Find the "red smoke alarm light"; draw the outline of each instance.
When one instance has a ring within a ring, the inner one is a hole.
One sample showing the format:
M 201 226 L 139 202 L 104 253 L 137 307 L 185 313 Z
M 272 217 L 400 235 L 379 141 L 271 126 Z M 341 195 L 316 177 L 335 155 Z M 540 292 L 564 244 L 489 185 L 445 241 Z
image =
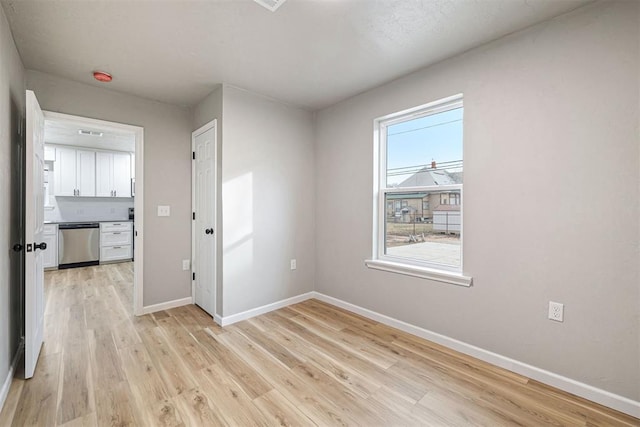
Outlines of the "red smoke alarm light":
M 94 70 L 93 75 L 96 80 L 100 82 L 111 82 L 113 77 L 109 74 L 105 72 L 99 71 L 95 71 Z

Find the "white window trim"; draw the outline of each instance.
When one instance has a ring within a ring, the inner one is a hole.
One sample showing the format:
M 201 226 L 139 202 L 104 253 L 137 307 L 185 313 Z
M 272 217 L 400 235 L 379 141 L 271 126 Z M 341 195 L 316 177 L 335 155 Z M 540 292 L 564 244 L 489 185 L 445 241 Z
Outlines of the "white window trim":
M 463 191 L 463 186 L 459 184 L 453 185 L 427 186 L 396 188 L 383 188 L 382 183 L 386 184 L 386 154 L 380 147 L 386 147 L 386 127 L 410 119 L 422 117 L 462 107 L 463 95 L 459 94 L 438 101 L 378 118 L 374 122 L 374 162 L 373 203 L 374 216 L 373 221 L 373 249 L 372 258 L 365 261 L 365 265 L 369 268 L 463 286 L 472 286 L 472 277 L 462 274 L 463 263 L 462 250 L 463 241 L 461 241 L 461 268 L 388 255 L 384 253 L 385 225 L 381 218 L 385 213 L 385 198 L 386 194 L 410 192 L 425 192 L 455 190 Z M 464 198 L 461 194 L 460 210 L 461 214 L 461 235 L 463 235 L 463 212 Z
M 386 260 L 372 259 L 369 259 L 364 262 L 368 268 L 426 279 L 461 286 L 468 287 L 472 285 L 472 277 L 461 274 L 443 270 L 414 265 L 406 263 L 404 259 L 400 262 L 395 262 Z

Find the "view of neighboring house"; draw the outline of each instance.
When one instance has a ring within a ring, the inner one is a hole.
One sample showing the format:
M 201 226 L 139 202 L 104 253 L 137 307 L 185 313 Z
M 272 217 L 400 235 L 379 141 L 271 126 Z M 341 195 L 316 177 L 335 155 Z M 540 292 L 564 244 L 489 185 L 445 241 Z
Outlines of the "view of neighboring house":
M 461 200 L 460 189 L 449 190 L 415 192 L 388 194 L 386 204 L 387 222 L 405 223 L 422 222 L 433 223 L 433 232 L 460 233 L 460 210 Z M 455 185 L 462 183 L 462 172 L 453 172 L 437 167 L 435 160 L 430 166 L 422 168 L 397 185 L 398 188 Z

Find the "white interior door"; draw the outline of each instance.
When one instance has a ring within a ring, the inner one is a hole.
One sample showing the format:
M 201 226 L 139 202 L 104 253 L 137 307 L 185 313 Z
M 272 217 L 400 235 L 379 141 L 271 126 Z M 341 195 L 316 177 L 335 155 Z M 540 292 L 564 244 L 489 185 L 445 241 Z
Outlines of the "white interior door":
M 44 281 L 43 252 L 47 247 L 42 245 L 44 228 L 44 117 L 34 93 L 27 90 L 26 95 L 26 121 L 25 188 L 25 244 L 26 248 L 25 261 L 25 379 L 33 376 L 43 342 L 44 310 Z
M 212 316 L 215 314 L 216 248 L 217 233 L 215 229 L 216 221 L 216 126 L 215 120 L 192 133 L 192 140 L 194 157 L 193 164 L 193 205 L 195 217 L 193 221 L 193 256 L 192 267 L 194 275 L 194 302 Z

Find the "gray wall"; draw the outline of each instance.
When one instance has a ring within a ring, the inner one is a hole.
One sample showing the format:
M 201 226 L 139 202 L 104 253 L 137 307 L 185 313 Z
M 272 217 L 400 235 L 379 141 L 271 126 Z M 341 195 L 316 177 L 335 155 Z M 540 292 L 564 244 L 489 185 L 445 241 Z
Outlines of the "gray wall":
M 640 401 L 640 290 L 638 254 L 639 222 L 639 11 L 637 2 L 601 2 L 474 50 L 321 111 L 317 119 L 316 176 L 317 259 L 316 290 L 320 292 L 600 388 Z M 372 254 L 372 131 L 374 118 L 462 92 L 465 97 L 464 272 L 474 277 L 474 286 L 465 288 L 369 269 L 362 262 Z M 549 300 L 565 303 L 565 323 L 546 320 Z
M 6 379 L 11 363 L 19 344 L 21 332 L 21 294 L 19 273 L 21 257 L 10 250 L 11 246 L 19 240 L 20 229 L 18 222 L 21 211 L 17 210 L 17 188 L 15 164 L 20 160 L 18 147 L 18 143 L 23 137 L 21 131 L 24 119 L 25 99 L 24 70 L 13 40 L 3 9 L 0 6 L 0 212 L 0 373 L 0 389 Z
M 191 259 L 191 160 L 190 151 L 191 113 L 186 109 L 63 79 L 34 71 L 27 71 L 27 87 L 34 91 L 43 109 L 63 113 L 129 124 L 144 127 L 144 164 L 145 206 L 144 225 L 145 229 L 144 244 L 144 306 L 151 305 L 191 296 L 190 272 L 182 270 L 182 259 Z M 171 217 L 157 217 L 157 205 L 171 205 Z
M 223 264 L 223 315 L 227 316 L 313 290 L 315 270 L 314 220 L 314 136 L 313 117 L 310 113 L 237 88 L 225 86 L 223 90 L 224 121 L 222 162 Z M 291 258 L 297 258 L 297 270 L 290 271 Z
M 222 199 L 221 212 L 221 244 L 218 265 L 222 278 L 218 280 L 218 312 L 225 317 L 313 290 L 315 270 L 314 223 L 314 136 L 313 117 L 311 113 L 235 87 L 224 85 L 201 103 L 194 111 L 194 128 L 200 126 L 213 118 L 223 117 L 218 143 L 222 150 L 219 159 L 219 180 Z M 297 259 L 297 270 L 290 271 L 291 258 Z

